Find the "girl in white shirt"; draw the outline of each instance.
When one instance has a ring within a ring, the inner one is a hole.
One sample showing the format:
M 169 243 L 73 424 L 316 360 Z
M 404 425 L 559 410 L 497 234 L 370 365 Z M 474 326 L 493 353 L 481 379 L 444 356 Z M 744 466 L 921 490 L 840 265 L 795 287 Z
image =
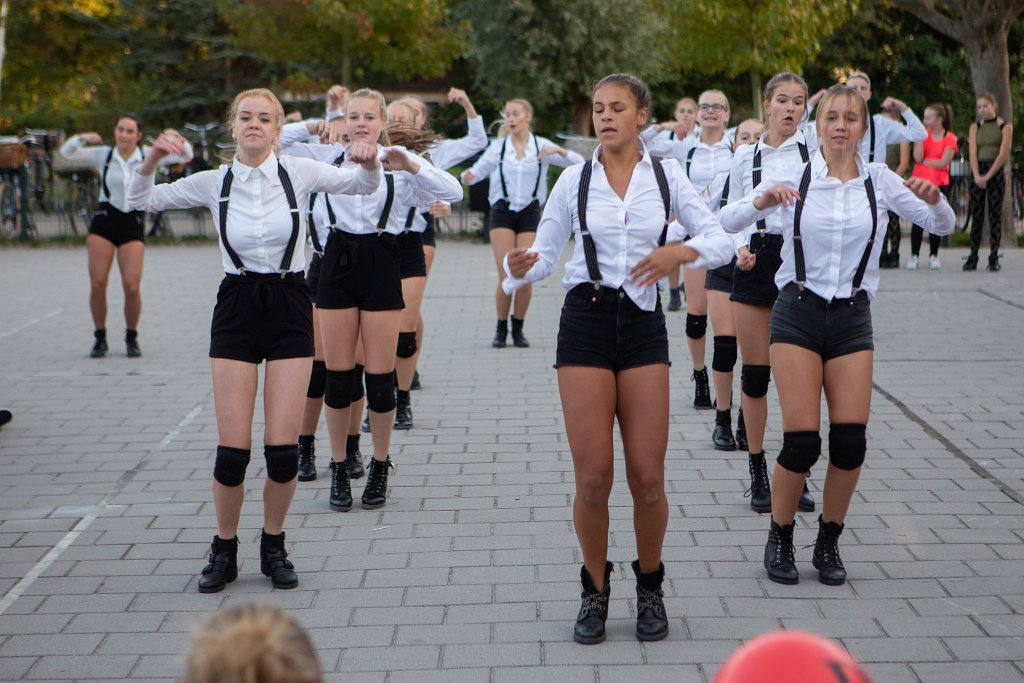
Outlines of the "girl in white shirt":
M 769 320 L 777 292 L 774 276 L 781 262 L 783 225 L 778 214 L 749 224 L 742 230 L 731 296 L 741 359 L 741 401 L 748 455 L 750 508 L 757 512 L 770 512 L 772 500 L 764 450 L 764 438 L 767 421 L 768 393 L 771 369 L 769 354 Z M 807 85 L 802 78 L 788 71 L 774 76 L 766 85 L 763 100 L 767 129 L 755 145 L 739 148 L 734 158 L 730 175 L 729 202 L 739 202 L 761 183 L 763 177 L 794 164 L 803 164 L 809 159 L 811 150 L 800 128 L 807 102 Z M 799 503 L 801 511 L 813 511 L 816 503 L 806 490 Z
M 505 255 L 513 248 L 528 248 L 533 244 L 547 193 L 546 178 L 550 164 L 565 167 L 584 162 L 582 157 L 532 133 L 530 127 L 533 111 L 529 101 L 515 98 L 505 103 L 498 139 L 492 142 L 477 162 L 462 174 L 462 181 L 469 186 L 489 177 L 490 226 L 489 237 L 498 271 L 498 286 L 494 295 L 498 321 L 492 344 L 495 348 L 504 348 L 507 343 L 509 313 L 512 312 L 512 333 L 514 346 L 528 347 L 529 343 L 523 332 L 524 321 L 532 294 L 532 287 L 528 285 L 516 292 L 513 309 L 513 296 L 503 291 L 501 284 L 504 274 L 502 265 Z
M 244 494 L 245 472 L 250 459 L 253 412 L 258 384 L 258 365 L 266 359 L 264 386 L 265 421 L 264 450 L 267 477 L 264 486 L 264 525 L 261 540 L 261 570 L 277 588 L 288 589 L 298 586 L 298 578 L 284 548 L 283 524 L 296 486 L 298 433 L 313 351 L 311 308 L 303 279 L 302 218 L 304 205 L 310 192 L 371 194 L 382 181 L 376 148 L 360 142 L 349 151 L 358 168 L 341 168 L 307 159 L 278 158 L 274 151 L 285 115 L 279 101 L 268 89 L 253 89 L 237 94 L 227 120 L 238 148 L 232 165 L 201 172 L 172 183 L 154 186 L 152 174 L 160 158 L 183 151 L 182 136 L 164 132 L 131 181 L 128 201 L 134 209 L 151 211 L 206 206 L 211 210 L 219 233 L 225 277 L 220 287 L 212 320 L 210 352 L 219 443 L 214 466 L 213 494 L 218 531 L 213 541 L 209 561 L 198 582 L 199 592 L 218 592 L 237 577 L 237 530 Z
M 107 300 L 106 293 L 111 266 L 116 253 L 124 294 L 124 315 L 126 323 L 126 349 L 128 357 L 141 357 L 137 329 L 142 307 L 140 287 L 144 255 L 144 212 L 132 211 L 127 202 L 127 188 L 133 172 L 145 158 L 146 150 L 140 143 L 143 136 L 140 117 L 133 113 L 127 113 L 118 118 L 114 131 L 114 146 L 104 145 L 101 136 L 95 132 L 80 133 L 69 138 L 59 152 L 69 160 L 86 162 L 97 170 L 101 178 L 98 210 L 90 223 L 87 239 L 88 268 L 90 280 L 90 308 L 95 327 L 93 347 L 89 355 L 94 358 L 104 357 L 108 350 L 106 331 Z M 164 166 L 189 162 L 192 157 L 192 145 L 185 145 L 181 155 L 168 156 L 160 163 Z
M 658 641 L 669 633 L 661 586 L 665 573 L 661 558 L 668 506 L 664 494 L 664 464 L 669 422 L 668 341 L 657 283 L 673 267 L 715 267 L 729 261 L 732 245 L 675 160 L 653 161 L 638 136 L 650 113 L 650 93 L 636 77 L 617 73 L 598 81 L 593 92 L 593 123 L 601 144 L 587 163 L 571 167 L 559 177 L 543 215 L 534 249 L 516 248 L 508 253 L 503 290 L 508 293 L 551 275 L 570 236 L 577 236 L 572 256 L 566 264 L 563 285 L 568 291 L 561 316 L 555 365 L 577 486 L 572 515 L 585 562 L 581 569 L 582 601 L 573 636 L 580 644 L 604 641 L 612 565 L 608 560 L 609 500 L 613 479 L 613 428 L 617 419 L 622 434 L 628 484 L 632 495 L 638 558 L 631 565 L 637 577 L 637 638 Z M 682 241 L 687 232 L 693 237 L 683 246 Z M 669 215 L 675 213 L 676 221 L 669 226 Z
M 822 145 L 809 163 L 781 169 L 765 179 L 762 185 L 719 214 L 726 230 L 741 231 L 753 221 L 780 214 L 784 233 L 783 262 L 774 279 L 780 290 L 771 315 L 771 360 L 775 371 L 784 431 L 783 444 L 773 476 L 772 518 L 764 560 L 769 580 L 790 585 L 798 582 L 793 541 L 794 519 L 806 474 L 821 455 L 820 400 L 824 390 L 829 413 L 829 462 L 823 486 L 823 506 L 812 561 L 822 583 L 839 586 L 847 579 L 837 543 L 866 453 L 866 430 L 872 390 L 873 340 L 870 306 L 879 282 L 878 262 L 889 209 L 934 234 L 950 234 L 955 226 L 954 213 L 935 185 L 919 177 L 904 181 L 882 163 L 867 164 L 857 149 L 867 129 L 868 113 L 866 100 L 850 86 L 835 86 L 826 93 L 818 109 L 817 136 Z

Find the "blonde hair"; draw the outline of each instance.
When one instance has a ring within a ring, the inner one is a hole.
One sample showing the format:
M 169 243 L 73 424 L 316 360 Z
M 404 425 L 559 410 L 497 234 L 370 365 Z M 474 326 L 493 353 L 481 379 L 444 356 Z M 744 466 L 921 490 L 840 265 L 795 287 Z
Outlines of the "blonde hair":
M 847 97 L 849 101 L 859 106 L 860 113 L 862 118 L 862 125 L 861 138 L 868 129 L 870 115 L 867 103 L 856 88 L 844 84 L 831 86 L 818 104 L 816 122 L 816 131 L 819 140 L 825 140 L 824 129 L 825 123 L 830 106 L 833 100 L 841 96 Z M 857 139 L 858 146 L 861 140 Z
M 871 89 L 871 80 L 869 76 L 863 72 L 857 71 L 849 74 L 846 79 L 846 84 L 850 79 L 857 78 L 864 80 L 867 84 L 869 89 Z
M 719 95 L 725 100 L 727 108 L 729 108 L 729 102 L 728 98 L 724 92 L 720 90 L 716 89 L 711 89 L 703 91 L 700 95 L 698 99 L 702 98 L 706 95 Z
M 308 635 L 294 619 L 277 607 L 263 603 L 249 603 L 216 612 L 205 624 L 193 628 L 196 641 L 187 656 L 185 673 L 179 683 L 323 683 L 319 661 Z
M 415 122 L 417 114 L 416 110 L 406 100 L 396 100 L 387 105 L 388 121 L 390 125 L 391 122 L 391 116 L 393 111 L 397 109 L 403 109 L 410 114 L 410 121 Z
M 407 94 L 398 100 L 398 101 L 413 107 L 417 114 L 422 112 L 424 120 L 423 127 L 426 128 L 430 122 L 430 113 L 428 104 L 423 98 L 418 95 L 412 94 Z M 414 101 L 419 104 L 422 109 L 416 107 L 408 104 L 410 101 Z
M 502 118 L 498 121 L 499 125 L 497 133 L 497 137 L 501 138 L 508 135 L 509 131 L 504 114 L 504 110 L 511 104 L 518 104 L 522 106 L 527 114 L 531 115 L 533 114 L 533 110 L 532 106 L 528 100 L 520 98 L 517 98 L 506 101 L 502 111 Z
M 351 106 L 351 102 L 356 99 L 369 99 L 374 101 L 378 104 L 379 112 L 379 116 L 382 123 L 381 135 L 379 139 L 380 143 L 386 146 L 391 144 L 389 140 L 386 127 L 387 117 L 387 106 L 386 101 L 382 93 L 377 90 L 368 88 L 360 88 L 349 96 L 345 106 L 346 122 L 348 119 L 349 107 Z
M 429 148 L 443 138 L 431 129 L 421 129 L 412 124 L 408 124 L 396 121 L 392 121 L 387 124 L 386 131 L 391 144 L 404 147 L 410 151 L 423 155 Z
M 271 105 L 273 112 L 275 127 L 280 131 L 284 124 L 285 116 L 282 104 L 277 97 L 271 90 L 264 88 L 253 88 L 241 92 L 237 94 L 229 108 L 226 124 L 227 131 L 233 131 L 235 122 L 240 104 L 244 99 L 252 97 L 260 97 L 269 101 Z M 280 154 L 280 149 L 276 140 L 273 145 L 273 150 L 275 154 Z

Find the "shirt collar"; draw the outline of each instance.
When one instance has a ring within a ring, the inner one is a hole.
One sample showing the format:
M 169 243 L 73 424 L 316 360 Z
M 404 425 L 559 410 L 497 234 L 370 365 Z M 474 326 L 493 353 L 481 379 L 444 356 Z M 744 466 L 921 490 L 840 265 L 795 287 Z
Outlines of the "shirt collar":
M 812 177 L 819 178 L 826 178 L 828 173 L 828 167 L 824 157 L 823 151 L 819 148 L 811 158 Z M 858 179 L 863 180 L 867 174 L 866 166 L 863 157 L 858 150 L 855 154 L 855 161 L 858 172 Z M 832 179 L 838 181 L 839 179 Z
M 257 167 L 251 167 L 241 162 L 236 156 L 232 163 L 232 173 L 239 181 L 246 182 L 255 172 L 261 172 L 264 177 L 269 178 L 276 177 L 277 173 L 278 159 L 274 152 L 273 152 Z
M 637 148 L 642 157 L 640 163 L 648 164 L 653 166 L 653 161 L 646 145 L 641 139 L 637 139 Z M 592 156 L 593 165 L 599 167 L 603 168 L 603 165 L 600 161 L 600 155 L 604 145 L 599 144 L 596 148 Z
M 766 149 L 780 150 L 787 147 L 799 144 L 804 144 L 806 147 L 806 139 L 802 129 L 798 128 L 796 132 L 776 148 L 769 146 L 765 141 L 768 135 L 767 131 L 763 134 L 759 140 L 758 147 Z

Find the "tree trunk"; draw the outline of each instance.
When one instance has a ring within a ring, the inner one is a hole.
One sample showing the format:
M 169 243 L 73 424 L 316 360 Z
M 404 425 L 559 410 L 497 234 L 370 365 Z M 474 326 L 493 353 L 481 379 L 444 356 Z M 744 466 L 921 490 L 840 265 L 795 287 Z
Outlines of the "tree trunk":
M 587 136 L 591 135 L 592 114 L 592 106 L 590 100 L 579 100 L 574 105 L 574 132 L 579 135 L 583 136 Z
M 998 114 L 1006 121 L 1013 123 L 1013 112 L 1010 88 L 1010 75 L 1007 40 L 1008 26 L 1001 24 L 994 24 L 983 27 L 982 31 L 971 36 L 964 42 L 968 54 L 973 86 L 976 96 L 988 92 L 995 95 L 998 105 Z M 1004 195 L 1002 211 L 1002 247 L 1015 247 L 1017 243 L 1015 226 L 1012 211 L 1012 155 L 1008 155 L 1004 167 L 1005 183 L 1006 191 Z M 986 235 L 983 239 L 987 244 L 988 239 Z
M 752 101 L 754 113 L 752 117 L 764 120 L 762 98 L 762 88 L 763 90 L 762 76 L 759 68 L 755 66 L 750 69 L 750 75 L 752 94 Z M 738 125 L 739 121 L 733 121 L 733 125 Z

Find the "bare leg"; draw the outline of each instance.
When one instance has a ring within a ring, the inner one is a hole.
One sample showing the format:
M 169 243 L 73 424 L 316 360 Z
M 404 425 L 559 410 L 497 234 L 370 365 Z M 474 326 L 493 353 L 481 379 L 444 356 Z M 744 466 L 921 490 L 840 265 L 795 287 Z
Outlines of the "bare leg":
M 733 308 L 738 344 L 744 365 L 771 365 L 771 357 L 769 349 L 769 325 L 772 308 L 738 303 L 733 303 Z M 741 406 L 743 410 L 749 453 L 756 454 L 763 452 L 763 445 L 767 419 L 768 404 L 767 397 L 752 397 L 741 391 Z
M 306 397 L 304 401 L 304 407 L 299 434 L 304 435 L 316 434 L 323 406 L 323 397 L 311 398 Z M 313 361 L 324 361 L 322 333 L 320 329 L 319 312 L 315 305 L 313 309 L 314 355 Z
M 137 330 L 142 308 L 141 293 L 140 287 L 143 268 L 144 246 L 143 241 L 131 241 L 122 245 L 117 250 L 117 259 L 122 281 L 124 296 L 124 315 L 127 329 Z
M 708 290 L 707 294 L 711 325 L 714 336 L 736 336 L 736 326 L 728 293 L 714 290 Z M 715 388 L 716 404 L 717 410 L 726 410 L 732 408 L 732 390 L 734 378 L 734 372 L 721 372 L 712 370 L 712 376 Z
M 297 443 L 303 408 L 303 398 L 307 390 L 312 358 L 293 358 L 267 362 L 265 374 L 264 395 L 265 432 L 264 439 L 266 445 L 281 445 Z M 297 484 L 297 477 L 288 482 L 276 482 L 266 477 L 263 494 L 264 510 L 264 530 L 269 534 L 275 535 L 280 534 Z
M 360 329 L 359 324 L 359 311 L 356 307 L 344 309 L 321 309 L 319 315 L 324 347 L 325 360 L 328 370 L 352 370 L 355 365 L 355 348 Z M 342 463 L 346 458 L 345 449 L 349 426 L 351 406 L 344 408 L 332 408 L 328 406 L 325 410 L 331 448 L 332 460 Z
M 211 360 L 215 410 L 219 445 L 248 450 L 252 444 L 251 433 L 258 379 L 258 365 L 235 360 L 215 358 Z M 218 536 L 222 539 L 235 538 L 244 496 L 244 484 L 228 487 L 215 480 L 212 485 L 214 505 L 217 518 Z
M 402 279 L 403 298 L 406 306 L 400 313 L 399 332 L 416 332 L 420 321 L 420 313 L 426 282 L 426 277 L 414 277 Z M 395 358 L 399 390 L 408 391 L 411 385 L 416 366 L 416 358 L 414 354 L 411 358 Z
M 706 269 L 683 268 L 683 275 L 685 286 L 687 310 L 688 315 L 707 315 L 708 309 L 707 291 L 704 286 L 706 275 Z M 706 344 L 706 335 L 698 339 L 693 339 L 687 336 L 686 341 L 694 370 L 701 370 L 705 368 Z
M 532 298 L 532 285 L 526 285 L 519 288 L 515 293 L 513 316 L 520 320 L 524 320 L 530 303 Z M 535 232 L 519 233 L 515 237 L 515 248 L 528 248 L 533 245 L 535 238 Z
M 107 310 L 106 291 L 110 272 L 116 249 L 110 241 L 96 235 L 90 234 L 87 239 L 88 270 L 90 281 L 90 309 L 95 329 L 105 329 Z
M 500 227 L 496 228 L 492 227 L 489 233 L 490 240 L 498 274 L 498 283 L 495 295 L 496 312 L 498 320 L 507 320 L 511 309 L 512 301 L 512 296 L 504 293 L 501 283 L 505 276 L 503 268 L 503 261 L 505 256 L 515 245 L 515 234 L 512 229 Z
M 366 374 L 384 374 L 393 372 L 395 359 L 394 350 L 397 344 L 399 324 L 401 313 L 399 309 L 388 311 L 359 311 L 360 320 L 359 327 L 366 360 L 365 367 Z M 369 414 L 374 451 L 373 457 L 381 462 L 386 461 L 389 453 L 395 410 L 393 409 L 383 414 L 371 409 Z
M 829 421 L 834 424 L 867 424 L 869 418 L 872 386 L 873 351 L 862 351 L 832 359 L 824 364 L 824 388 L 829 411 Z M 843 470 L 835 467 L 829 463 L 824 484 L 822 521 L 843 524 L 862 468 Z

